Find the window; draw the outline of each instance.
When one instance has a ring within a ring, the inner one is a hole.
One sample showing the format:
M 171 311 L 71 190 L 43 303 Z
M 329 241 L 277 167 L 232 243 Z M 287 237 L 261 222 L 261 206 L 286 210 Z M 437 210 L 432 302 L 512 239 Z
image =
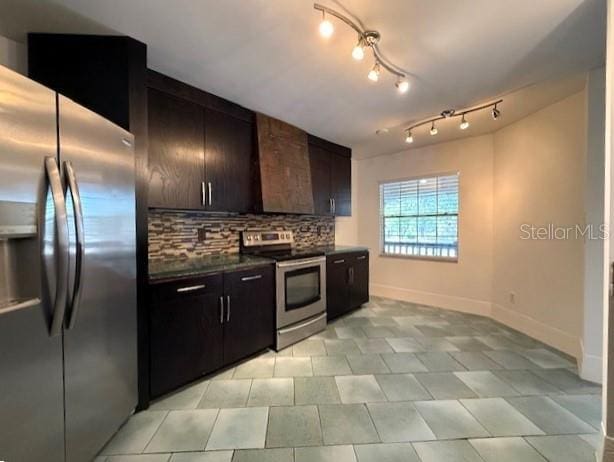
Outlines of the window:
M 398 181 L 380 184 L 381 241 L 383 255 L 420 257 L 457 260 L 458 254 L 459 174 L 419 178 L 404 181 Z

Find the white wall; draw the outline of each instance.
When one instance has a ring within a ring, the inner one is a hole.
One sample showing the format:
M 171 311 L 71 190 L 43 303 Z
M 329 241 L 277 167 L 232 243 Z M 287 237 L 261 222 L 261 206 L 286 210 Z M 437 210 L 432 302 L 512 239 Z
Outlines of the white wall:
M 593 322 L 586 332 L 583 327 L 585 249 L 583 238 L 560 241 L 528 241 L 520 239 L 520 224 L 574 226 L 584 224 L 587 140 L 587 91 L 582 91 L 513 123 L 492 134 L 409 150 L 395 154 L 356 161 L 353 182 L 353 201 L 356 215 L 338 227 L 340 241 L 368 246 L 371 250 L 371 290 L 373 294 L 491 316 L 578 358 L 582 357 L 582 338 L 592 336 L 597 343 L 600 336 Z M 461 203 L 459 229 L 459 262 L 453 263 L 379 256 L 380 229 L 378 184 L 383 181 L 459 170 Z M 590 174 L 599 170 L 598 161 L 594 159 Z
M 27 50 L 25 45 L 14 41 L 0 35 L 0 64 L 22 74 L 27 75 Z
M 614 107 L 614 5 L 612 0 L 608 0 L 606 74 L 606 89 L 605 108 L 606 112 L 605 125 L 605 173 L 606 177 L 604 195 L 604 221 L 611 227 L 614 203 L 611 196 L 614 189 L 612 183 L 614 176 L 614 164 L 612 160 L 614 125 L 613 111 Z M 603 355 L 603 367 L 604 371 L 602 403 L 602 433 L 604 437 L 601 460 L 608 462 L 614 461 L 614 394 L 609 391 L 614 383 L 614 354 L 610 354 L 614 343 L 614 309 L 612 309 L 612 296 L 604 308 Z M 610 238 L 604 242 L 604 273 L 608 274 L 607 269 L 614 260 L 614 245 L 612 245 L 612 229 L 610 229 Z M 602 289 L 604 296 L 607 299 L 609 285 L 606 279 Z
M 587 77 L 586 105 L 587 123 L 587 150 L 585 200 L 586 223 L 596 228 L 604 223 L 605 158 L 605 71 L 603 67 L 590 71 Z M 585 243 L 584 288 L 584 311 L 582 353 L 580 367 L 580 375 L 585 379 L 597 382 L 602 382 L 603 311 L 605 302 L 603 286 L 607 273 L 604 269 L 604 239 L 586 239 Z
M 492 261 L 492 136 L 486 135 L 359 161 L 357 166 L 355 179 L 358 216 L 358 243 L 371 248 L 371 290 L 373 294 L 414 301 L 437 306 L 487 314 L 490 308 Z M 379 182 L 386 180 L 400 179 L 417 176 L 453 172 L 459 171 L 461 206 L 459 228 L 459 258 L 457 263 L 414 260 L 379 256 Z
M 521 228 L 523 224 L 569 227 L 584 223 L 584 191 L 586 163 L 586 120 L 585 93 L 581 92 L 545 108 L 494 133 L 494 200 L 495 206 L 493 264 L 493 317 L 578 358 L 581 354 L 580 343 L 583 319 L 584 243 L 581 237 L 577 239 L 572 235 L 569 239 L 521 240 Z M 510 298 L 510 292 L 515 294 L 514 301 Z

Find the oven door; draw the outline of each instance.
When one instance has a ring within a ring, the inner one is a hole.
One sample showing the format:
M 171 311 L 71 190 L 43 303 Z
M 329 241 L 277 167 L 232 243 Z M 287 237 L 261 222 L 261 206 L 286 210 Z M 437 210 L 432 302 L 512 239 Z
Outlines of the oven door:
M 320 257 L 277 263 L 277 328 L 283 327 L 303 320 L 326 311 L 326 292 L 325 257 Z

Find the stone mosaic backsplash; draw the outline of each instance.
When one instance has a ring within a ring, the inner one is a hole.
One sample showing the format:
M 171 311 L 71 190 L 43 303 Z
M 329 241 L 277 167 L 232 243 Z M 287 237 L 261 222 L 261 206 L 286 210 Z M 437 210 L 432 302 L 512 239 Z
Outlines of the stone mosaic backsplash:
M 238 253 L 240 249 L 240 232 L 245 231 L 258 231 L 289 230 L 293 232 L 297 248 L 334 245 L 335 227 L 334 218 L 329 217 L 298 215 L 259 215 L 211 214 L 206 212 L 149 210 L 148 231 L 149 235 L 148 250 L 150 261 Z

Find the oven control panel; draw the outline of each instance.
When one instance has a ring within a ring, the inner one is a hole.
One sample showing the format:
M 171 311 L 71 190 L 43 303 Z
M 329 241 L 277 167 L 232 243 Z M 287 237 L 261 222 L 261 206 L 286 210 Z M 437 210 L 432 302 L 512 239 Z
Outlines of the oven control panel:
M 261 246 L 285 244 L 293 244 L 293 235 L 292 231 L 263 231 L 261 232 L 245 231 L 242 235 L 243 246 L 248 247 Z

